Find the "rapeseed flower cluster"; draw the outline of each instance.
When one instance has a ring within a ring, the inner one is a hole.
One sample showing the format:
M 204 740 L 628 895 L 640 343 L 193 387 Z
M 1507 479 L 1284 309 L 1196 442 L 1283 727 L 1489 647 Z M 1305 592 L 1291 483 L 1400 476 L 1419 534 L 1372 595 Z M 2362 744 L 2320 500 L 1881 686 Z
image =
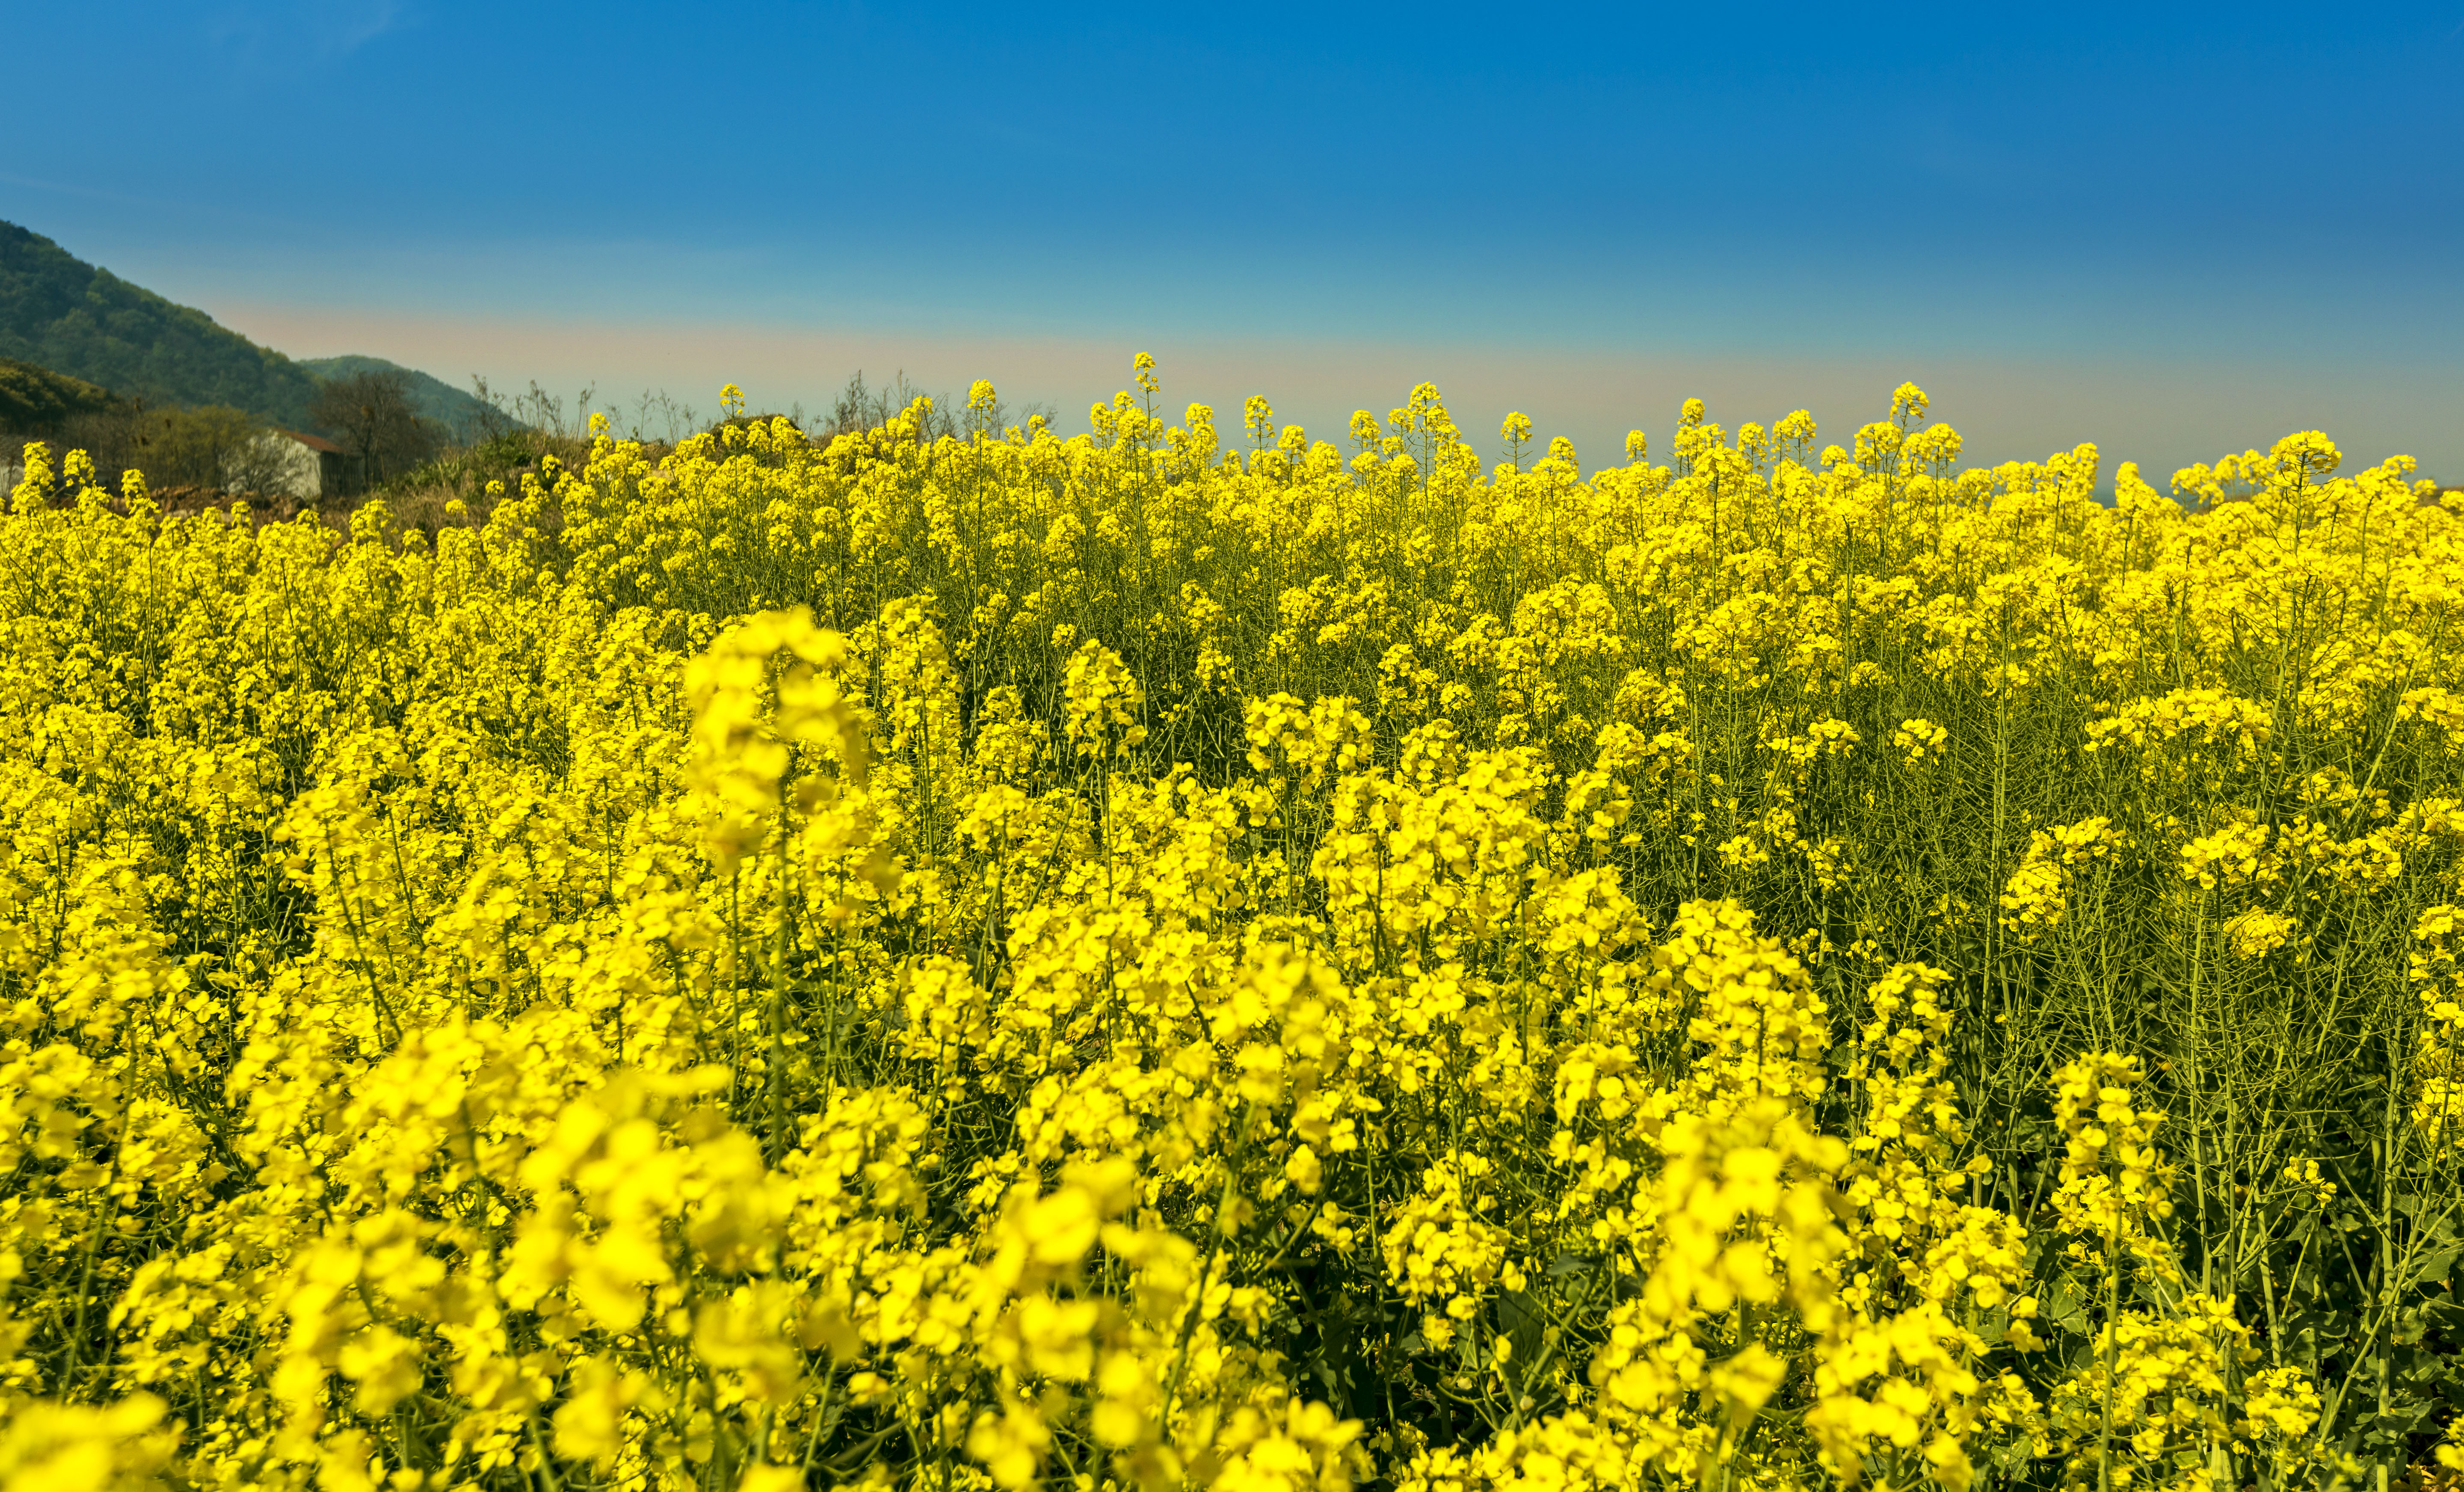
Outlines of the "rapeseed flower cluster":
M 819 446 L 783 420 L 737 420 L 665 451 L 612 438 L 431 537 L 368 502 L 341 529 L 170 515 L 35 447 L 0 529 L 0 1486 L 1214 1489 L 1223 1492 L 1554 1492 L 1554 1488 L 2301 1485 L 2403 1456 L 2405 1378 L 2364 1355 L 2398 1326 L 2312 1328 L 2352 1259 L 2387 1299 L 2434 1285 L 2431 1208 L 2459 1158 L 2457 527 L 2399 461 L 2345 478 L 2316 433 L 2180 475 L 2176 502 L 2123 466 L 2103 504 L 2095 450 L 1969 471 L 1922 391 L 1820 455 L 1803 411 L 1728 432 L 1688 403 L 1664 464 L 1595 468 L 1514 415 L 1486 464 L 1426 384 L 1336 447 L 1247 406 L 1248 449 L 1224 448 L 1202 406 L 1168 426 L 1152 360 L 1077 438 L 1031 424 L 927 441 L 925 409 Z M 2300 1083 L 2342 1084 L 2361 1062 L 2397 1095 L 2357 1143 Z

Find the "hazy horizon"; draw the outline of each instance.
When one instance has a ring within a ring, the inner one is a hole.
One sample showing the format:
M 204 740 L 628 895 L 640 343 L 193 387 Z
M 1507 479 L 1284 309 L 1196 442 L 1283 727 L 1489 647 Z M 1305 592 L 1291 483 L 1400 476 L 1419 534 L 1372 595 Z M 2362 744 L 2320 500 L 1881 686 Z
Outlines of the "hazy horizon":
M 990 379 L 1012 407 L 1049 406 L 1066 435 L 1086 429 L 1088 405 L 1130 384 L 1134 351 L 1158 357 L 1162 410 L 1177 424 L 1188 403 L 1206 403 L 1229 432 L 1247 395 L 1265 394 L 1279 418 L 1341 444 L 1351 410 L 1367 406 L 1381 416 L 1420 381 L 1436 384 L 1471 442 L 1486 451 L 1507 410 L 1530 412 L 1542 437 L 1566 434 L 1589 466 L 1621 462 L 1626 430 L 1646 429 L 1659 461 L 1684 398 L 1705 398 L 1712 418 L 1729 427 L 1811 407 L 1827 442 L 1847 444 L 1855 426 L 1886 413 L 1891 389 L 1909 380 L 1929 390 L 1935 417 L 1962 430 L 1969 463 L 2035 460 L 2090 440 L 2101 448 L 2102 486 L 2124 460 L 2161 489 L 2179 467 L 2266 444 L 2296 428 L 2326 428 L 2345 453 L 2345 471 L 2401 453 L 2422 461 L 2422 475 L 2443 475 L 2403 440 L 2408 428 L 2430 428 L 2436 412 L 2401 368 L 2351 380 L 2327 400 L 2281 373 L 2119 360 L 2057 362 L 1979 358 L 1620 356 L 1464 345 L 1383 345 L 1279 339 L 1177 338 L 1148 344 L 1086 338 L 976 337 L 769 327 L 393 317 L 242 304 L 225 308 L 225 323 L 297 358 L 371 351 L 464 386 L 475 372 L 503 393 L 534 380 L 569 402 L 587 384 L 623 423 L 646 393 L 664 393 L 713 418 L 721 384 L 739 384 L 756 411 L 824 411 L 852 374 L 881 384 L 902 374 L 921 391 L 961 398 L 975 378 Z M 2231 432 L 2203 447 L 2187 428 Z

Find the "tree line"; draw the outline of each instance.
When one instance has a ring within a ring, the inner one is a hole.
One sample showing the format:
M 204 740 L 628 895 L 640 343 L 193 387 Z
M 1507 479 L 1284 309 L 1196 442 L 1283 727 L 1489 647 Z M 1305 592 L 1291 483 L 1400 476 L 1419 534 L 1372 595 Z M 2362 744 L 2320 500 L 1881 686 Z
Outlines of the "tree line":
M 96 397 L 63 397 L 30 378 L 23 398 L 10 400 L 0 416 L 0 466 L 14 464 L 24 445 L 34 439 L 89 452 L 102 480 L 115 485 L 127 471 L 140 471 L 155 489 L 200 488 L 233 493 L 271 493 L 282 490 L 293 455 L 275 436 L 292 433 L 256 414 L 228 406 L 165 407 L 77 385 Z M 439 452 L 456 433 L 417 413 L 407 377 L 397 370 L 359 372 L 322 384 L 310 406 L 310 423 L 343 451 L 341 496 L 364 492 L 408 473 Z
M 104 484 L 116 487 L 126 471 L 141 471 L 152 489 L 273 494 L 283 491 L 296 452 L 269 438 L 285 428 L 248 410 L 218 405 L 184 408 L 148 405 L 28 364 L 0 362 L 0 480 L 29 439 L 87 451 Z M 526 394 L 504 395 L 474 376 L 473 412 L 449 426 L 420 413 L 411 381 L 401 369 L 355 371 L 321 383 L 308 411 L 311 429 L 342 450 L 341 489 L 321 495 L 354 497 L 386 488 L 465 487 L 536 460 L 539 450 L 583 445 L 597 390 L 584 388 L 571 406 L 534 384 Z M 809 414 L 799 405 L 786 416 L 815 442 L 878 427 L 909 408 L 923 392 L 904 375 L 874 384 L 859 370 L 825 409 Z M 699 411 L 663 392 L 645 392 L 634 407 L 608 406 L 618 432 L 665 448 L 707 425 Z M 924 440 L 1053 413 L 1043 405 L 974 408 L 944 394 L 922 414 Z M 719 418 L 721 425 L 774 416 L 737 414 Z

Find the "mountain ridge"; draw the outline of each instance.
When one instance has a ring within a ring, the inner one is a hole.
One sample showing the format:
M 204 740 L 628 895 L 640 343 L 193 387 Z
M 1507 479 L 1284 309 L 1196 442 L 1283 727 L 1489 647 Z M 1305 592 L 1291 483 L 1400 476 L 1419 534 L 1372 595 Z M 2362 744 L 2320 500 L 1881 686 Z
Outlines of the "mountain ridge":
M 30 363 L 148 404 L 230 406 L 276 423 L 307 428 L 318 382 L 308 370 L 282 354 L 259 346 L 196 309 L 178 304 L 70 254 L 52 240 L 14 224 L 0 221 L 0 356 Z
M 198 309 L 179 304 L 71 254 L 53 240 L 15 224 L 0 220 L 0 429 L 48 430 L 68 415 L 133 401 L 159 406 L 228 406 L 282 428 L 322 433 L 311 411 L 321 384 L 367 371 L 404 374 L 414 409 L 459 440 L 492 425 L 485 403 L 429 374 L 363 353 L 298 360 L 258 344 Z

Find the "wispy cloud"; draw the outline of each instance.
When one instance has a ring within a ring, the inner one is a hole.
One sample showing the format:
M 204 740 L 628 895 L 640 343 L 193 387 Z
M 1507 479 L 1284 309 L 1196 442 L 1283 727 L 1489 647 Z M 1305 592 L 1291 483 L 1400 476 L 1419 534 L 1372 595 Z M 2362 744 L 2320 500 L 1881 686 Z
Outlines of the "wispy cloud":
M 330 51 L 346 54 L 401 26 L 408 18 L 407 6 L 395 0 L 347 0 L 315 7 L 322 42 Z
M 233 65 L 252 72 L 270 65 L 304 59 L 329 61 L 352 55 L 381 36 L 408 25 L 415 17 L 406 0 L 292 0 L 288 3 L 230 5 L 215 12 L 207 25 L 208 40 Z

